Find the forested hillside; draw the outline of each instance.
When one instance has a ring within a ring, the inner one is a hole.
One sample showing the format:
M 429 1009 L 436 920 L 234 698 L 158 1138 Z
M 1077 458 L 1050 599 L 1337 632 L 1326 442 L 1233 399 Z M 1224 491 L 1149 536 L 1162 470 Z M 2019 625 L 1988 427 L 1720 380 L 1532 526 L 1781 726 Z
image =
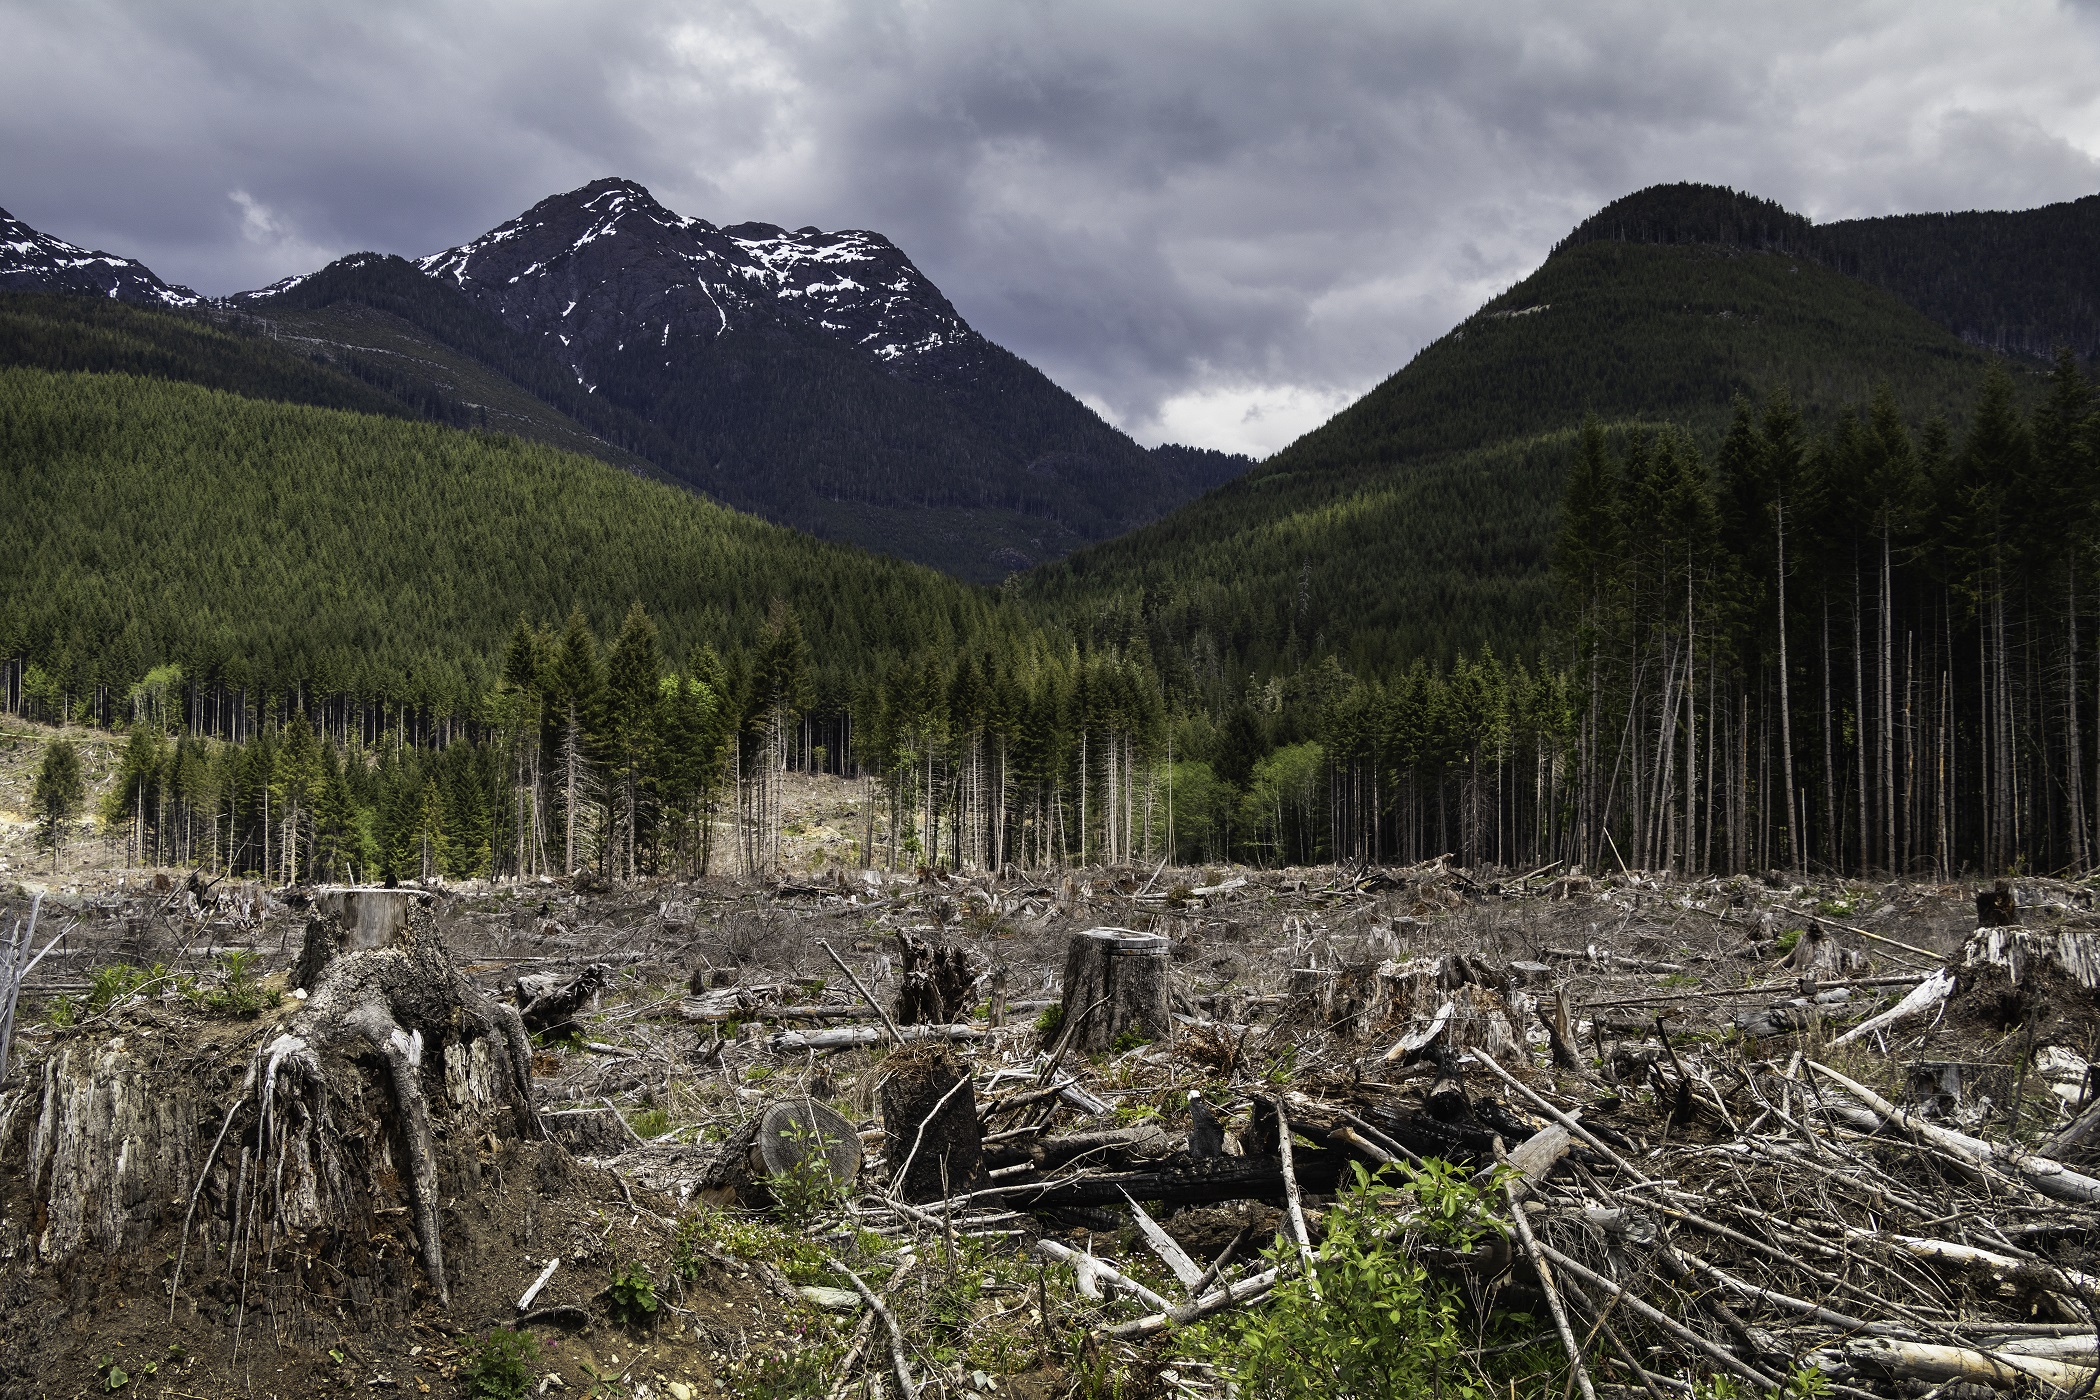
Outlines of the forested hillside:
M 474 399 L 475 422 L 613 458 L 602 446 L 564 436 L 550 417 L 572 421 L 614 451 L 644 458 L 668 479 L 765 518 L 988 582 L 1152 518 L 1251 465 L 1246 459 L 1177 449 L 1149 453 L 1019 357 L 980 336 L 898 247 L 870 230 L 787 230 L 761 222 L 723 227 L 672 213 L 635 182 L 607 178 L 550 198 L 484 235 L 414 263 L 368 252 L 230 300 L 235 308 L 355 361 L 381 357 L 446 400 Z M 552 415 L 505 402 L 490 377 L 541 402 Z
M 1913 423 L 1938 410 L 1959 419 L 1990 360 L 1889 295 L 1803 259 L 1724 247 L 1587 241 L 1564 248 L 1531 277 L 1495 299 L 1342 414 L 1231 483 L 1161 521 L 1028 575 L 1023 595 L 1076 621 L 1106 617 L 1112 629 L 1140 625 L 1155 653 L 1224 658 L 1260 673 L 1328 649 L 1353 666 L 1375 670 L 1492 645 L 1504 654 L 1537 654 L 1548 622 L 1547 557 L 1575 427 L 1591 412 L 1612 424 L 1678 423 L 1712 450 L 1736 397 L 1785 389 L 1812 424 L 1823 425 L 1886 381 Z
M 0 296 L 0 365 L 66 372 L 116 373 L 191 383 L 249 397 L 406 418 L 441 412 L 441 404 L 404 398 L 346 369 L 318 364 L 295 349 L 199 318 L 140 308 L 117 300 L 74 295 L 20 293 Z
M 595 463 L 503 436 L 248 399 L 199 387 L 116 374 L 60 374 L 17 368 L 0 371 L 0 450 L 11 509 L 0 515 L 0 547 L 14 563 L 0 583 L 0 654 L 31 659 L 71 701 L 103 707 L 157 664 L 181 664 L 191 689 L 244 692 L 251 708 L 265 695 L 312 695 L 464 719 L 485 690 L 517 616 L 561 618 L 575 606 L 603 630 L 638 599 L 661 621 L 667 653 L 681 662 L 705 644 L 727 649 L 748 644 L 777 596 L 806 617 L 821 680 L 853 676 L 874 658 L 924 645 L 952 646 L 997 630 L 1000 613 L 986 594 L 931 571 L 813 540 Z
M 2045 361 L 2058 345 L 2069 345 L 2085 360 L 2100 354 L 2100 195 L 2018 212 L 1983 211 L 1894 215 L 1816 225 L 1776 204 L 1729 189 L 1692 184 L 1654 186 L 1615 202 L 1579 225 L 1562 247 L 1593 241 L 1720 245 L 1806 257 L 1888 291 L 1970 344 Z

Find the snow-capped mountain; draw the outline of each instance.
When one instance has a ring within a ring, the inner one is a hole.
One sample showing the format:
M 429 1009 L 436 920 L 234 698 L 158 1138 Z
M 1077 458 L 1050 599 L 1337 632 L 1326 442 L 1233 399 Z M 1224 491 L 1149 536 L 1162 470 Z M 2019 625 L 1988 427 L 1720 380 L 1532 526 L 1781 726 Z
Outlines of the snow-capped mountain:
M 980 357 L 985 344 L 903 252 L 882 235 L 866 231 L 787 230 L 760 222 L 723 227 L 672 212 L 632 180 L 608 178 L 542 201 L 521 215 L 468 242 L 415 261 L 424 273 L 463 292 L 514 330 L 542 337 L 585 383 L 594 382 L 594 357 L 653 347 L 667 364 L 726 334 L 796 321 L 890 366 L 905 371 L 961 370 Z M 256 305 L 290 290 L 305 279 L 292 278 L 233 300 Z
M 87 250 L 36 230 L 0 208 L 0 290 L 99 294 L 128 302 L 171 307 L 195 306 L 203 300 L 188 288 L 167 284 L 140 262 L 103 252 Z

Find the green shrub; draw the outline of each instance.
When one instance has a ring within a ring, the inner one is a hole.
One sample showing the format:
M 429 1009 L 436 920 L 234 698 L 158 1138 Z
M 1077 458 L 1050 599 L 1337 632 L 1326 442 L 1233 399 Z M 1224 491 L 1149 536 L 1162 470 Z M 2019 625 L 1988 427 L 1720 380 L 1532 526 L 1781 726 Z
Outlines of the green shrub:
M 1042 1042 L 1046 1046 L 1054 1042 L 1062 1028 L 1065 1014 L 1063 1004 L 1059 1002 L 1046 1007 L 1039 1015 L 1035 1024 L 1036 1029 Z
M 1439 1397 L 1443 1400 L 1490 1400 L 1514 1380 L 1543 1370 L 1534 1345 L 1493 1353 L 1487 1370 L 1467 1358 L 1478 1342 L 1457 1285 L 1429 1274 L 1390 1233 L 1404 1213 L 1412 1233 L 1446 1249 L 1467 1250 L 1499 1228 L 1484 1207 L 1482 1195 L 1459 1169 L 1433 1160 L 1420 1169 L 1399 1168 L 1393 1185 L 1355 1165 L 1355 1179 L 1329 1213 L 1317 1267 L 1318 1299 L 1301 1275 L 1279 1283 L 1269 1305 L 1192 1329 L 1187 1342 L 1250 1400 L 1335 1400 L 1340 1397 Z M 1490 1325 L 1488 1342 L 1530 1336 L 1535 1330 L 1523 1314 L 1502 1314 Z M 1287 1263 L 1295 1252 L 1280 1243 L 1273 1257 Z
M 609 1289 L 610 1307 L 615 1318 L 640 1326 L 652 1321 L 659 1306 L 653 1279 L 645 1267 L 637 1262 L 616 1266 Z
M 522 1400 L 535 1379 L 534 1371 L 541 1359 L 539 1343 L 533 1335 L 499 1328 L 488 1334 L 469 1355 L 459 1374 L 467 1395 L 477 1400 Z
M 659 1137 L 670 1131 L 671 1123 L 668 1113 L 660 1108 L 650 1108 L 630 1114 L 628 1121 L 637 1134 L 646 1139 Z
M 160 968 L 144 971 L 125 963 L 116 963 L 95 969 L 91 975 L 91 986 L 87 995 L 86 1008 L 92 1014 L 100 1013 L 164 971 Z
M 1776 942 L 1777 949 L 1781 955 L 1791 954 L 1804 934 L 1804 930 L 1799 928 L 1787 929 L 1780 934 Z

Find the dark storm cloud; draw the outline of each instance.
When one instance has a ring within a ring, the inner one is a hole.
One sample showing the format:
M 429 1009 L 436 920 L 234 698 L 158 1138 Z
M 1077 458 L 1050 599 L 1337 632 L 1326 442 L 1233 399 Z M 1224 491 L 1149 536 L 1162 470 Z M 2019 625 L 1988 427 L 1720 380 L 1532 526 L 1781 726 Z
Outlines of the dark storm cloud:
M 1317 421 L 1532 267 L 1572 224 L 1606 200 L 1653 181 L 1692 178 L 1746 186 L 1822 219 L 1935 207 L 2020 207 L 2100 189 L 2100 112 L 2088 74 L 2100 68 L 2094 5 L 1834 5 L 1181 3 L 603 4 L 0 3 L 1 203 L 41 229 L 143 258 L 164 276 L 216 293 L 259 284 L 361 247 L 420 254 L 470 237 L 547 194 L 611 172 L 643 179 L 672 207 L 709 218 L 878 228 L 899 240 L 975 324 L 1138 432 L 1267 450 Z

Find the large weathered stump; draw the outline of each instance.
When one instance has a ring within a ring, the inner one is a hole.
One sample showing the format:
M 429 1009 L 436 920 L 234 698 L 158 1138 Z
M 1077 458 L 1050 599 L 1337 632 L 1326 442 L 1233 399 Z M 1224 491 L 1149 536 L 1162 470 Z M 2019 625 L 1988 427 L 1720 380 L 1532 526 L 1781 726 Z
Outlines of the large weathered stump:
M 409 890 L 338 890 L 317 892 L 292 983 L 308 995 L 230 1066 L 173 1051 L 196 1031 L 149 1007 L 109 1039 L 64 1041 L 43 1058 L 39 1083 L 0 1097 L 0 1149 L 20 1140 L 12 1123 L 27 1119 L 24 1185 L 39 1263 L 60 1267 L 83 1255 L 117 1256 L 144 1247 L 158 1229 L 179 1223 L 172 1290 L 180 1300 L 200 1286 L 217 1294 L 288 1257 L 339 1280 L 360 1305 L 411 1306 L 418 1272 L 441 1305 L 450 1299 L 441 1224 L 447 1218 L 445 1181 L 475 1179 L 480 1144 L 544 1137 L 530 1094 L 530 1051 L 517 1012 L 489 997 L 453 966 L 438 935 L 428 897 Z M 214 1091 L 229 1069 L 237 1086 L 229 1101 L 204 1110 L 177 1085 Z
M 508 1138 L 544 1136 L 531 1096 L 529 1041 L 517 1012 L 486 994 L 455 968 L 438 935 L 426 896 L 400 889 L 336 889 L 316 893 L 293 985 L 308 991 L 305 1007 L 259 1053 L 249 1075 L 254 1096 L 256 1161 L 294 1161 L 305 1177 L 278 1195 L 278 1227 L 289 1231 L 334 1226 L 384 1206 L 372 1199 L 376 1163 L 356 1160 L 375 1145 L 405 1184 L 424 1270 L 441 1303 L 448 1301 L 441 1236 L 436 1140 L 441 1131 Z M 376 1119 L 383 1135 L 373 1144 L 358 1118 Z
M 897 1188 L 907 1201 L 924 1201 L 967 1190 L 979 1173 L 981 1162 L 981 1132 L 969 1069 L 944 1048 L 899 1052 L 888 1061 L 889 1074 L 881 1090 L 885 1169 L 899 1179 Z
M 1064 1031 L 1069 1048 L 1084 1052 L 1104 1050 L 1128 1032 L 1148 1039 L 1164 1038 L 1170 1031 L 1168 960 L 1169 941 L 1166 937 L 1116 928 L 1095 928 L 1075 934 L 1069 941 L 1062 988 Z

